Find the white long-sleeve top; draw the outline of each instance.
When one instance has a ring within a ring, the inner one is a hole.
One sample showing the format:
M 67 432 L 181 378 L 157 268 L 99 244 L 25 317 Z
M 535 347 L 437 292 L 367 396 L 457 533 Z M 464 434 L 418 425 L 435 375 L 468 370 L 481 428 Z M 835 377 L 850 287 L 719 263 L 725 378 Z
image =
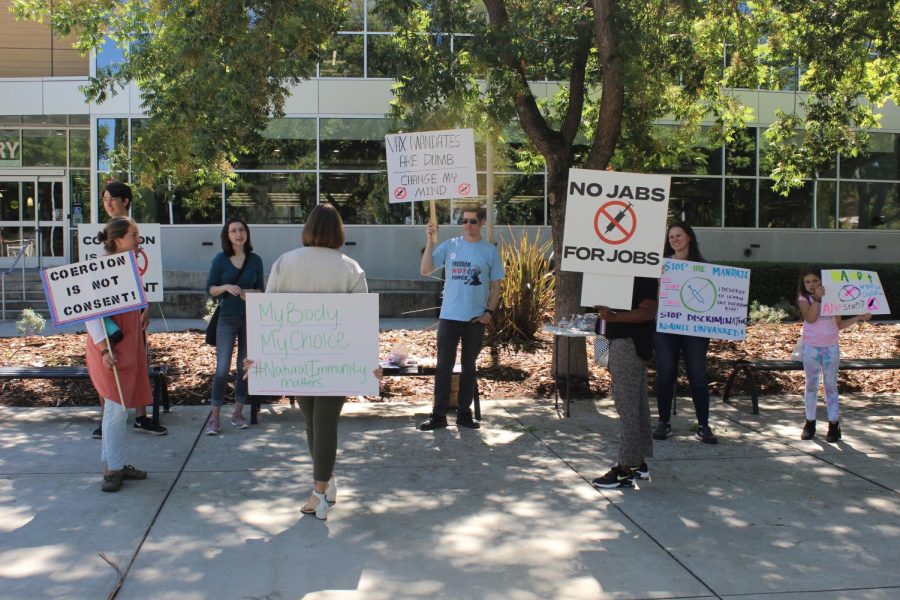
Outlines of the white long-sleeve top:
M 266 293 L 368 293 L 365 272 L 355 260 L 334 249 L 318 247 L 301 247 L 281 255 L 272 266 L 266 289 Z

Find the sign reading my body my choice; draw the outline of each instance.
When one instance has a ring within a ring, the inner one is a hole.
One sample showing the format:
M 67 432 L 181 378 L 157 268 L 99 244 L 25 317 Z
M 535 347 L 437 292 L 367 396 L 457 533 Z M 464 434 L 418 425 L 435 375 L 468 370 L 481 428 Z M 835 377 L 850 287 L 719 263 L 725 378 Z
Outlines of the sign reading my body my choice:
M 128 251 L 95 259 L 48 269 L 41 272 L 45 294 L 50 310 L 51 318 L 54 325 L 70 324 L 147 307 L 147 303 L 134 254 Z
M 249 390 L 251 394 L 272 395 L 327 396 L 372 395 L 378 394 L 378 384 L 373 372 L 378 365 L 378 294 L 264 294 L 246 295 L 248 357 L 255 361 L 249 372 Z
M 474 134 L 472 129 L 448 130 L 385 135 L 389 193 L 389 203 L 473 197 L 478 195 L 475 163 Z
M 744 340 L 746 333 L 750 270 L 713 264 L 670 259 L 664 259 L 662 275 L 660 279 L 659 300 L 656 324 L 656 331 L 661 332 L 717 339 Z
M 566 271 L 636 277 L 659 277 L 665 234 L 670 182 L 670 176 L 574 169 L 570 169 L 567 190 L 567 199 L 561 268 Z
M 146 297 L 149 302 L 163 302 L 163 271 L 161 263 L 161 242 L 160 225 L 155 223 L 139 223 L 138 228 L 141 237 L 140 244 L 140 249 L 136 257 L 136 261 L 143 284 Z M 97 235 L 104 229 L 105 224 L 78 224 L 79 252 L 81 262 L 95 259 L 103 254 L 104 250 L 101 242 L 97 239 Z

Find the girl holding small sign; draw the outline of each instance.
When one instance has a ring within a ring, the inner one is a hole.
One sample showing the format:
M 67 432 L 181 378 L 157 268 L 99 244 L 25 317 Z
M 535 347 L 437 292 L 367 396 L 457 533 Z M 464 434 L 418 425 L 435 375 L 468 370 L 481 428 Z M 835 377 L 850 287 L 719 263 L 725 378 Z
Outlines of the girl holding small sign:
M 871 314 L 867 313 L 847 318 L 820 315 L 821 301 L 825 293 L 820 277 L 821 269 L 809 267 L 801 271 L 797 302 L 803 320 L 802 335 L 802 358 L 806 379 L 804 395 L 805 401 L 806 420 L 800 439 L 807 440 L 812 439 L 816 432 L 816 413 L 820 373 L 824 376 L 825 399 L 829 423 L 826 442 L 833 443 L 841 439 L 839 416 L 837 379 L 840 358 L 839 347 L 839 331 L 851 326 L 855 323 L 870 320 Z
M 152 400 L 144 342 L 141 310 L 133 310 L 110 317 L 125 335 L 114 347 L 107 341 L 103 319 L 87 320 L 86 361 L 91 380 L 98 393 L 104 400 L 101 459 L 104 469 L 103 492 L 115 492 L 121 489 L 124 480 L 146 479 L 147 473 L 132 466 L 124 464 L 124 449 L 126 436 L 127 410 L 152 404 Z M 136 223 L 128 217 L 112 218 L 98 237 L 103 244 L 106 255 L 137 251 L 139 247 L 139 233 Z

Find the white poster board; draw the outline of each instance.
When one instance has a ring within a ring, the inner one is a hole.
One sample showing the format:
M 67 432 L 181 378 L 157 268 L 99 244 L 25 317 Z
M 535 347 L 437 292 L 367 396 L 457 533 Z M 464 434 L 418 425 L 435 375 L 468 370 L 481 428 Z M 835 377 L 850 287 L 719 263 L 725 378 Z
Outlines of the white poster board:
M 857 315 L 868 313 L 873 314 L 890 314 L 888 303 L 877 272 L 851 269 L 822 270 L 821 275 L 822 284 L 825 289 L 825 294 L 822 299 L 820 314 L 824 316 Z
M 253 293 L 246 296 L 248 348 L 248 358 L 256 361 L 249 371 L 249 393 L 261 395 L 338 396 L 378 394 L 378 384 L 373 372 L 378 365 L 379 338 L 378 294 L 345 294 Z
M 50 310 L 51 320 L 54 325 L 70 324 L 144 308 L 147 303 L 134 255 L 130 251 L 86 261 L 45 269 L 41 274 L 45 294 Z
M 385 136 L 389 194 L 389 203 L 473 197 L 478 196 L 475 158 L 474 133 L 472 129 L 447 130 L 391 134 Z
M 139 223 L 138 228 L 140 235 L 140 249 L 136 256 L 136 263 L 141 277 L 148 302 L 163 302 L 163 272 L 161 254 L 161 229 L 159 223 Z M 78 224 L 78 233 L 80 261 L 88 261 L 101 256 L 104 252 L 102 244 L 97 238 L 97 234 L 104 230 L 105 224 Z
M 602 306 L 619 310 L 631 310 L 634 278 L 628 276 L 602 275 L 583 273 L 580 305 L 590 307 Z
M 749 294 L 750 271 L 742 268 L 664 258 L 663 271 L 660 281 L 659 300 L 655 330 L 659 332 L 717 339 L 745 340 Z
M 575 169 L 570 169 L 569 175 L 561 268 L 566 271 L 637 277 L 659 278 L 665 238 L 670 182 L 670 176 Z

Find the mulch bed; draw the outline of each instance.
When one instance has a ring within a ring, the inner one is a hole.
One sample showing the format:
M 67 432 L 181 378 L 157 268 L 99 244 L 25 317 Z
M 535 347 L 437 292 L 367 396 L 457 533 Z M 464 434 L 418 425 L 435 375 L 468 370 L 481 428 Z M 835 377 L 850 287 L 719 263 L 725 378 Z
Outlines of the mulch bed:
M 168 366 L 170 399 L 175 404 L 202 404 L 208 402 L 215 365 L 215 348 L 204 345 L 202 331 L 149 334 L 151 363 Z M 552 337 L 541 332 L 536 350 L 527 352 L 500 352 L 495 363 L 488 348 L 484 349 L 479 359 L 479 386 L 484 398 L 546 398 L 553 394 L 551 369 Z M 755 325 L 749 327 L 747 339 L 742 342 L 712 340 L 708 357 L 708 369 L 711 393 L 720 397 L 733 360 L 744 358 L 788 359 L 799 335 L 800 323 Z M 84 365 L 84 334 L 0 338 L 0 366 Z M 97 395 L 90 383 L 74 381 L 13 380 L 0 382 L 0 404 L 16 406 L 97 405 Z M 887 358 L 900 356 L 900 324 L 870 323 L 844 330 L 841 335 L 842 357 L 847 358 Z M 409 348 L 409 354 L 422 360 L 433 360 L 435 353 L 435 330 L 393 330 L 380 333 L 380 357 L 385 358 L 401 340 Z M 884 393 L 898 391 L 898 372 L 889 370 L 841 371 L 839 385 L 841 392 Z M 432 399 L 432 377 L 413 378 L 385 378 L 384 398 L 365 398 L 370 401 L 409 401 L 430 403 Z M 804 379 L 802 372 L 760 372 L 758 383 L 762 394 L 801 393 Z M 574 387 L 574 396 L 597 397 L 608 395 L 609 379 L 607 371 L 592 365 L 590 381 Z M 687 393 L 687 381 L 682 376 L 679 386 L 680 394 Z M 654 376 L 651 362 L 651 385 Z

